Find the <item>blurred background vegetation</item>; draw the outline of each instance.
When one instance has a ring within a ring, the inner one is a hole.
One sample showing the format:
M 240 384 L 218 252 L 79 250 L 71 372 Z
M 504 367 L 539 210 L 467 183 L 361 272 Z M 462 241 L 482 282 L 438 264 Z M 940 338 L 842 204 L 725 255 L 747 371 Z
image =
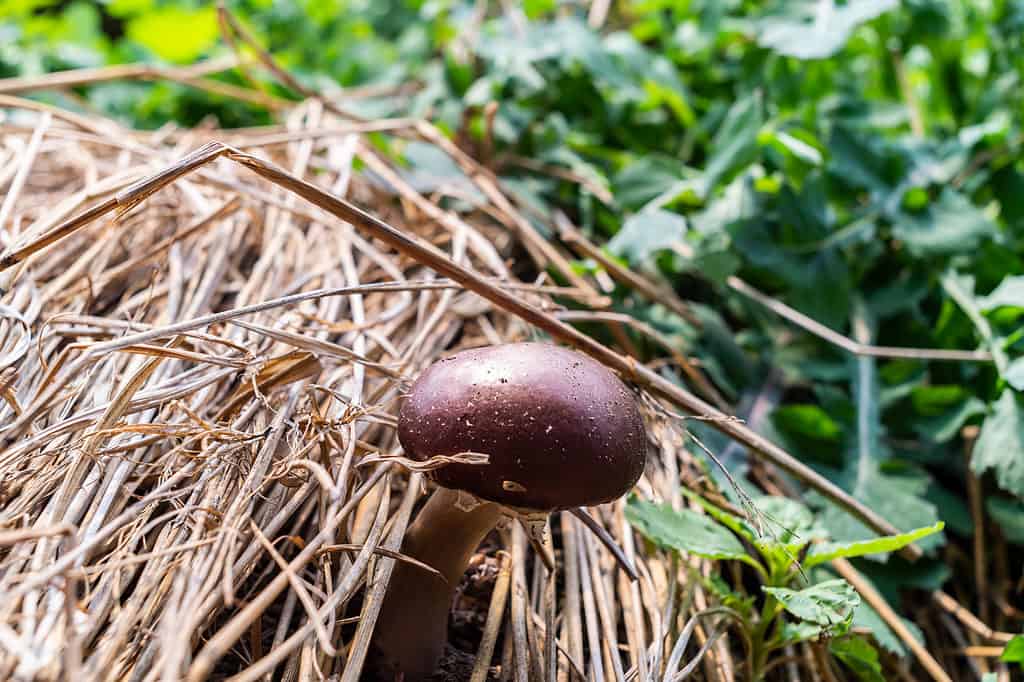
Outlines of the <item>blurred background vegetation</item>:
M 1020 0 L 618 0 L 600 17 L 589 3 L 540 0 L 489 3 L 454 0 L 244 0 L 229 4 L 263 46 L 308 88 L 336 95 L 360 116 L 428 116 L 468 150 L 485 159 L 519 200 L 534 208 L 537 228 L 554 240 L 550 216 L 559 209 L 623 263 L 667 279 L 701 316 L 700 328 L 626 290 L 615 291 L 615 306 L 649 323 L 695 357 L 737 412 L 904 529 L 946 520 L 946 532 L 925 540 L 928 558 L 912 567 L 897 557 L 858 559 L 858 565 L 895 605 L 915 590 L 945 587 L 998 627 L 1019 633 L 1024 506 L 1024 168 L 1021 162 L 1024 3 Z M 0 78 L 137 61 L 182 65 L 231 52 L 219 34 L 215 7 L 200 2 L 0 0 Z M 212 115 L 224 127 L 269 124 L 271 112 L 174 83 L 117 81 L 35 96 L 80 111 L 102 112 L 133 126 L 196 125 Z M 992 362 L 856 357 L 777 317 L 736 290 L 734 277 L 858 342 L 907 347 L 985 350 Z M 393 149 L 428 182 L 457 173 L 444 156 L 412 145 Z M 845 513 L 812 495 L 809 500 L 835 539 L 854 540 L 870 533 Z M 747 472 L 746 458 L 709 430 L 696 427 L 737 473 Z M 344 88 L 377 86 L 382 95 L 345 102 Z M 260 87 L 282 98 L 298 96 L 268 79 Z M 976 590 L 976 565 L 991 576 L 984 593 Z M 897 652 L 902 645 L 880 630 L 881 645 Z M 985 553 L 976 561 L 971 542 L 980 533 Z M 216 78 L 243 84 L 236 70 Z M 659 352 L 637 336 L 642 353 Z M 581 259 L 581 271 L 599 267 Z

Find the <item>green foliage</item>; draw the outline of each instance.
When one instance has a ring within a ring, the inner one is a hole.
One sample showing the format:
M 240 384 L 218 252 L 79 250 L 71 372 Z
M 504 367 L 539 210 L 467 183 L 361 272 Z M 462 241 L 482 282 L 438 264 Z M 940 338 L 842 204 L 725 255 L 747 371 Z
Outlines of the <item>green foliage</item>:
M 133 17 L 127 24 L 127 35 L 129 39 L 151 51 L 154 55 L 169 62 L 186 63 L 192 62 L 207 52 L 216 44 L 219 35 L 215 8 L 209 7 L 194 10 L 174 7 L 167 7 L 148 11 Z
M 972 467 L 979 475 L 989 469 L 993 469 L 1000 486 L 1020 497 L 1024 497 L 1024 410 L 1020 396 L 1012 389 L 1005 389 L 995 404 L 993 413 L 985 419 L 973 454 Z
M 1020 545 L 1024 545 L 1024 503 L 1018 501 L 1000 497 L 992 497 L 986 500 L 986 508 L 991 517 L 998 522 L 1007 541 Z
M 835 640 L 830 643 L 829 648 L 833 655 L 856 674 L 858 680 L 865 682 L 885 682 L 885 677 L 882 673 L 877 650 L 866 640 L 860 637 L 849 637 Z
M 631 216 L 625 221 L 621 229 L 607 245 L 609 250 L 613 253 L 633 262 L 644 262 L 655 252 L 669 247 L 681 239 L 686 232 L 686 221 L 678 214 L 656 208 L 642 211 Z
M 1001 661 L 1015 663 L 1024 667 L 1024 635 L 1018 635 L 1008 642 L 1003 652 L 1000 657 Z
M 753 563 L 743 546 L 733 534 L 707 517 L 688 510 L 674 510 L 667 504 L 658 505 L 633 499 L 627 509 L 627 519 L 646 536 L 658 545 L 709 559 L 736 559 Z
M 824 543 L 814 546 L 805 560 L 805 566 L 810 567 L 838 558 L 848 558 L 895 551 L 913 542 L 942 530 L 944 525 L 941 521 L 932 526 L 917 529 L 910 532 L 863 541 L 842 543 Z
M 28 76 L 56 70 L 141 61 L 176 64 L 227 54 L 230 50 L 221 38 L 213 4 L 189 0 L 112 0 L 98 4 L 79 0 L 61 3 L 38 0 L 0 0 L 0 76 L 17 74 Z M 421 20 L 422 3 L 399 0 L 356 0 L 349 2 L 270 2 L 266 0 L 240 0 L 228 4 L 268 50 L 305 85 L 318 89 L 365 84 L 397 85 L 428 68 L 436 49 L 452 37 L 448 11 L 441 11 L 427 21 Z M 110 82 L 79 89 L 91 107 L 136 126 L 154 128 L 172 120 L 190 126 L 211 114 L 228 127 L 269 123 L 271 114 L 258 106 L 176 84 Z M 373 103 L 376 115 L 388 115 L 397 111 L 395 102 L 384 99 Z M 227 73 L 214 78 L 238 85 L 244 84 L 239 73 Z M 291 95 L 277 85 L 265 84 L 266 88 L 281 96 Z M 60 105 L 77 109 L 75 101 L 61 98 Z
M 901 534 L 857 542 L 828 542 L 825 530 L 810 509 L 794 499 L 768 496 L 752 500 L 753 511 L 759 522 L 737 516 L 684 489 L 684 495 L 702 508 L 707 514 L 629 498 L 625 516 L 639 532 L 661 547 L 709 559 L 734 560 L 755 568 L 764 598 L 760 613 L 755 613 L 755 599 L 744 595 L 742 585 L 729 586 L 720 577 L 708 581 L 708 589 L 739 614 L 748 633 L 755 676 L 758 680 L 772 653 L 787 644 L 824 637 L 838 637 L 847 633 L 852 624 L 867 625 L 883 647 L 901 653 L 902 646 L 874 611 L 865 605 L 849 583 L 815 567 L 837 558 L 852 558 L 894 551 L 942 531 L 942 523 Z M 862 679 L 878 679 L 870 676 L 880 672 L 877 653 L 867 641 L 839 644 L 834 653 Z
M 820 632 L 816 636 L 826 632 L 840 634 L 847 630 L 852 619 L 853 610 L 860 602 L 860 598 L 849 583 L 841 579 L 833 579 L 799 590 L 777 587 L 764 587 L 764 592 L 776 598 L 789 613 L 801 621 L 820 626 Z

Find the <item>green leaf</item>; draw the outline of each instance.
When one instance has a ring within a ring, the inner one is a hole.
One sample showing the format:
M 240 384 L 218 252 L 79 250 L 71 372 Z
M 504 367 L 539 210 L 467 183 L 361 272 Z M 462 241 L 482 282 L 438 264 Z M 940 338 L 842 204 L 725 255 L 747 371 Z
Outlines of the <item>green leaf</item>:
M 646 156 L 628 163 L 614 178 L 612 190 L 617 203 L 626 209 L 631 210 L 639 209 L 657 197 L 666 193 L 680 182 L 687 170 L 678 161 L 655 156 Z M 690 174 L 695 172 L 689 169 Z
M 854 608 L 860 603 L 860 597 L 849 583 L 842 579 L 831 579 L 801 590 L 794 590 L 786 588 L 764 586 L 763 590 L 777 599 L 790 614 L 803 621 L 822 626 L 823 631 L 841 634 L 849 626 Z
M 752 527 L 748 521 L 720 508 L 684 486 L 681 490 L 683 495 L 699 504 L 709 515 L 734 533 L 752 543 L 756 542 L 758 538 L 756 530 Z
M 840 543 L 829 542 L 816 545 L 811 549 L 804 563 L 805 567 L 811 567 L 838 558 L 848 558 L 896 551 L 909 544 L 921 538 L 940 532 L 945 527 L 942 521 L 935 524 L 897 535 L 886 536 L 863 541 Z
M 779 644 L 786 645 L 816 639 L 822 634 L 822 627 L 813 623 L 801 621 L 796 622 L 784 621 L 781 630 Z
M 922 419 L 914 424 L 914 430 L 923 436 L 935 442 L 942 443 L 952 440 L 968 420 L 980 415 L 984 415 L 987 411 L 986 404 L 974 396 L 970 397 L 942 413 L 935 416 Z
M 875 471 L 868 474 L 861 482 L 860 491 L 856 498 L 904 532 L 917 528 L 931 526 L 939 520 L 935 506 L 920 497 L 926 492 L 928 483 L 927 478 L 896 476 Z M 878 535 L 844 510 L 830 503 L 824 502 L 825 509 L 820 518 L 835 542 L 850 542 L 872 540 Z M 923 539 L 922 549 L 928 550 L 941 544 L 941 536 L 933 535 Z M 888 554 L 876 556 L 870 554 L 871 559 L 885 560 Z M 820 500 L 818 496 L 811 497 Z
M 695 214 L 691 220 L 692 227 L 703 236 L 722 234 L 731 223 L 754 215 L 758 208 L 756 194 L 752 191 L 750 179 L 746 174 L 740 174 L 727 185 L 722 193 L 711 200 L 705 209 Z
M 423 193 L 429 193 L 443 187 L 457 188 L 461 194 L 465 195 L 477 204 L 486 203 L 481 192 L 466 176 L 450 156 L 435 145 L 417 141 L 409 141 L 402 149 L 403 158 L 409 166 L 400 170 L 404 179 L 417 190 Z
M 992 220 L 960 193 L 948 187 L 925 210 L 913 213 L 900 212 L 892 226 L 893 235 L 905 243 L 913 254 L 923 256 L 961 251 L 976 246 L 981 239 L 995 234 L 995 226 Z
M 989 514 L 999 525 L 1007 541 L 1020 545 L 1024 545 L 1024 502 L 1001 497 L 988 496 L 986 500 L 986 509 Z
M 705 168 L 704 179 L 704 195 L 708 194 L 712 188 L 734 171 L 749 164 L 756 159 L 758 153 L 757 136 L 762 123 L 761 98 L 755 93 L 750 93 L 736 100 L 729 109 L 710 146 L 712 151 Z
M 1020 665 L 1024 665 L 1024 635 L 1018 635 L 1009 641 L 1000 657 L 1000 661 L 1016 663 Z
M 835 126 L 828 141 L 829 158 L 828 167 L 830 175 L 843 185 L 866 189 L 873 195 L 880 197 L 891 192 L 889 151 L 883 140 L 854 129 L 847 125 L 840 124 Z
M 1006 388 L 994 405 L 994 411 L 984 421 L 971 458 L 971 468 L 979 476 L 990 469 L 994 471 L 996 480 L 1001 488 L 1020 497 L 1024 497 L 1024 410 L 1017 392 Z
M 862 575 L 872 583 L 883 596 L 893 604 L 898 604 L 901 596 L 906 590 L 933 591 L 941 588 L 952 576 L 952 569 L 941 559 L 926 556 L 912 562 L 898 555 L 894 555 L 885 563 L 858 562 Z
M 706 588 L 712 596 L 724 606 L 748 617 L 752 615 L 757 595 L 748 594 L 744 591 L 733 589 L 728 582 L 715 572 L 712 572 L 705 584 Z
M 529 19 L 535 19 L 546 13 L 554 10 L 557 4 L 557 0 L 524 0 L 523 5 L 523 9 Z
M 682 216 L 663 209 L 647 209 L 631 216 L 626 220 L 621 229 L 607 245 L 611 252 L 627 259 L 633 263 L 644 263 L 654 252 L 664 249 L 681 240 L 686 230 L 686 221 Z
M 928 416 L 936 416 L 941 414 L 949 408 L 962 402 L 969 394 L 964 387 L 957 385 L 930 385 L 915 388 L 911 395 L 911 402 L 918 413 Z
M 189 9 L 168 6 L 146 12 L 135 17 L 128 22 L 126 35 L 136 42 L 146 47 L 159 57 L 172 62 L 185 63 L 193 61 L 201 56 L 216 44 L 219 34 L 215 10 L 212 6 L 196 9 Z
M 108 0 L 106 3 L 106 11 L 113 16 L 122 18 L 146 12 L 152 11 L 154 0 Z
M 1021 357 L 1011 362 L 1004 375 L 1004 377 L 1008 384 L 1017 391 L 1024 392 L 1024 357 Z
M 773 412 L 772 419 L 776 427 L 789 434 L 819 441 L 838 442 L 842 434 L 842 430 L 838 423 L 817 405 L 807 404 L 783 406 Z
M 748 562 L 752 561 L 741 543 L 731 532 L 708 517 L 687 509 L 675 510 L 667 503 L 657 504 L 640 500 L 634 497 L 629 500 L 626 511 L 626 517 L 642 534 L 660 546 L 710 559 L 734 559 Z
M 862 24 L 875 18 L 898 5 L 898 0 L 850 0 L 844 4 L 835 3 L 831 0 L 814 0 L 801 2 L 790 2 L 783 4 L 786 13 L 763 18 L 757 24 L 757 40 L 759 44 L 784 55 L 804 59 L 818 59 L 832 56 L 844 46 L 852 33 Z
M 852 636 L 832 640 L 829 645 L 830 652 L 855 673 L 858 679 L 864 682 L 885 682 L 877 650 L 864 638 L 859 636 Z
M 816 166 L 822 165 L 824 159 L 819 148 L 802 139 L 784 131 L 780 131 L 775 135 L 775 139 L 787 149 L 792 155 L 808 164 Z
M 976 330 L 992 354 L 996 366 L 1000 373 L 1005 374 L 1009 363 L 1005 352 L 999 339 L 997 339 L 988 320 L 983 315 L 979 300 L 975 295 L 975 281 L 973 276 L 958 274 L 952 271 L 947 271 L 940 278 L 943 289 L 970 320 Z
M 977 301 L 980 309 L 987 312 L 1002 306 L 1024 308 L 1024 276 L 1007 276 L 1000 283 L 989 295 L 978 297 Z

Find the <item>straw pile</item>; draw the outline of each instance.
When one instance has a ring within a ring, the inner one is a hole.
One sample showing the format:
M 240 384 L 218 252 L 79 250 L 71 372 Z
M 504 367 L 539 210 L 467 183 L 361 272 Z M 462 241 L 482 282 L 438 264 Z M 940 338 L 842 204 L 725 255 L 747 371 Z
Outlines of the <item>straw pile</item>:
M 376 614 L 406 526 L 428 485 L 403 459 L 395 435 L 396 398 L 418 370 L 456 349 L 545 336 L 522 315 L 438 275 L 447 261 L 471 272 L 483 288 L 539 310 L 541 327 L 563 319 L 605 322 L 624 340 L 622 317 L 597 310 L 608 303 L 596 282 L 579 276 L 492 176 L 422 121 L 352 122 L 313 99 L 290 108 L 279 127 L 257 130 L 167 129 L 144 133 L 14 97 L 1 96 L 0 307 L 0 680 L 360 679 Z M 451 644 L 440 679 L 468 679 L 471 671 L 502 679 L 669 679 L 690 660 L 711 679 L 731 679 L 734 664 L 715 615 L 685 624 L 708 603 L 688 571 L 709 571 L 706 561 L 685 562 L 637 544 L 619 503 L 591 511 L 640 568 L 641 580 L 629 582 L 607 549 L 571 515 L 554 515 L 550 534 L 559 570 L 550 576 L 517 525 L 493 533 L 475 560 L 455 605 Z M 679 482 L 696 476 L 680 423 L 647 400 L 651 458 L 637 493 L 681 505 Z M 450 174 L 426 178 L 395 164 L 366 140 L 371 130 L 451 157 Z M 351 200 L 396 230 L 436 247 L 425 254 L 376 239 L 364 216 L 345 219 L 308 186 Z M 567 286 L 557 286 L 545 272 L 559 273 Z

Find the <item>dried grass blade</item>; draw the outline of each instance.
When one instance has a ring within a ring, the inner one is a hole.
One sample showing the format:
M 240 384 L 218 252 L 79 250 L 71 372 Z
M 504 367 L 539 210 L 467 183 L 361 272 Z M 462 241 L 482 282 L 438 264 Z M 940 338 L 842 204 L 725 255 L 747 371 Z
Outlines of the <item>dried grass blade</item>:
M 497 555 L 499 564 L 498 575 L 492 593 L 491 599 L 474 665 L 469 682 L 486 682 L 499 630 L 504 617 L 505 610 L 511 579 L 511 556 L 505 551 L 499 551 Z
M 260 616 L 277 596 L 284 590 L 288 583 L 288 576 L 282 573 L 277 576 L 265 589 L 207 641 L 197 655 L 186 677 L 187 682 L 199 682 L 207 678 L 214 665 L 244 633 L 255 618 Z M 389 466 L 383 465 L 347 502 L 306 545 L 303 549 L 289 564 L 293 571 L 297 571 L 311 560 L 355 507 L 364 494 L 370 490 L 388 472 Z M 367 546 L 367 557 L 371 549 Z
M 369 648 L 372 636 L 385 596 L 395 562 L 394 558 L 384 558 L 375 567 L 373 579 L 366 577 L 371 584 L 358 624 L 354 638 L 350 645 L 348 658 L 340 682 L 358 682 Z M 405 531 L 412 513 L 414 504 L 419 496 L 421 474 L 412 474 L 386 544 L 386 549 L 396 553 L 401 547 Z
M 231 320 L 230 323 L 262 335 L 307 351 L 358 363 L 390 378 L 400 380 L 405 377 L 399 372 L 379 363 L 373 361 L 354 351 L 334 343 L 284 330 L 278 329 L 272 329 L 259 324 L 243 322 L 239 320 Z

